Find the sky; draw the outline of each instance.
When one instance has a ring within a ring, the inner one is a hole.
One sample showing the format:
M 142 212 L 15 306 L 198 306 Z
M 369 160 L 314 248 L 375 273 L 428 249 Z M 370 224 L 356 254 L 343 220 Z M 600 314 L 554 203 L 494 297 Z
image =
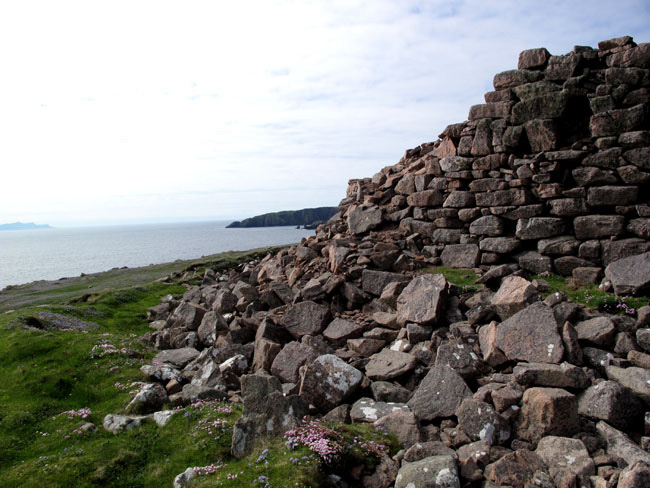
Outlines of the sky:
M 545 46 L 552 54 L 566 54 L 576 45 L 597 46 L 598 41 L 631 34 L 637 42 L 650 42 L 650 1 L 372 0 L 148 1 L 142 0 L 22 1 L 0 3 L 0 223 L 19 221 L 65 226 L 129 223 L 240 219 L 267 212 L 335 205 L 344 197 L 348 179 L 371 176 L 385 166 L 395 164 L 407 149 L 436 139 L 447 124 L 465 121 L 471 105 L 483 103 L 483 94 L 492 89 L 493 74 L 516 67 L 520 50 Z

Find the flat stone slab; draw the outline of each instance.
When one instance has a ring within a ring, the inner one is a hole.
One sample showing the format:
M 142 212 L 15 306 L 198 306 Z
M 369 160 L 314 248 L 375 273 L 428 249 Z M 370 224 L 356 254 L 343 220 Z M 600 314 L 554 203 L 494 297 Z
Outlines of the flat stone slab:
M 650 405 L 650 371 L 643 368 L 635 367 L 622 368 L 615 366 L 607 366 L 606 371 L 608 378 L 617 382 L 632 391 L 633 393 L 647 404 Z
M 612 283 L 614 290 L 617 295 L 633 295 L 645 292 L 650 288 L 650 252 L 624 258 L 609 264 L 605 270 L 605 275 Z
M 187 364 L 196 358 L 200 354 L 199 351 L 194 348 L 188 347 L 183 348 L 164 350 L 159 353 L 153 358 L 152 363 L 155 365 L 165 363 L 173 365 L 180 369 L 184 368 Z
M 366 366 L 366 376 L 373 380 L 389 380 L 400 376 L 414 369 L 417 365 L 417 361 L 415 357 L 408 353 L 390 350 L 391 349 L 385 349 L 371 356 L 370 360 Z
M 372 423 L 390 414 L 395 411 L 411 412 L 406 403 L 383 402 L 364 397 L 355 402 L 352 406 L 350 413 L 351 418 L 353 422 L 363 422 Z

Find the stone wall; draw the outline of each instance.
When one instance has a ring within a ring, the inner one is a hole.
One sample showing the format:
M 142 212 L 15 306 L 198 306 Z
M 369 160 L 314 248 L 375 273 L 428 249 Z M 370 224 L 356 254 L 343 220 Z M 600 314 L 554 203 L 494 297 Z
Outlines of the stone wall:
M 521 52 L 517 69 L 495 75 L 494 90 L 485 94 L 486 103 L 470 107 L 467 121 L 447 126 L 437 140 L 407 151 L 397 164 L 384 168 L 371 178 L 351 180 L 346 197 L 339 205 L 340 215 L 330 223 L 330 235 L 339 232 L 360 236 L 370 231 L 398 230 L 403 237 L 416 235 L 422 251 L 429 261 L 448 266 L 470 267 L 516 261 L 525 270 L 535 273 L 550 271 L 594 283 L 600 268 L 618 259 L 650 250 L 650 207 L 647 200 L 650 188 L 650 43 L 636 45 L 630 36 L 600 42 L 598 50 L 578 45 L 567 55 L 553 56 L 544 47 Z

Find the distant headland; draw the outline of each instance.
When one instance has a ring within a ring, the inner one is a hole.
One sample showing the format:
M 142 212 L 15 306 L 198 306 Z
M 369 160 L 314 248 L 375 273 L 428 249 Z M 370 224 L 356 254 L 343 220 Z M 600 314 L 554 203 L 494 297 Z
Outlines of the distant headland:
M 299 210 L 284 211 L 269 213 L 238 221 L 233 222 L 225 228 L 238 228 L 259 227 L 282 226 L 296 225 L 311 226 L 318 222 L 324 222 L 337 213 L 338 207 L 320 207 L 318 208 L 311 208 Z
M 15 222 L 14 223 L 0 224 L 0 231 L 19 230 L 24 230 L 45 229 L 51 229 L 52 227 L 46 224 L 36 224 L 32 222 L 29 223 Z

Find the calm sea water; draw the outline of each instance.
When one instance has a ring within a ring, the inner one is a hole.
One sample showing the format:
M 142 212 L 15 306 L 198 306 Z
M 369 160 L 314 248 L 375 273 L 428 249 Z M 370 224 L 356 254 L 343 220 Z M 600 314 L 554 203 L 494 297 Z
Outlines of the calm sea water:
M 54 280 L 64 277 L 77 276 L 81 273 L 94 273 L 124 266 L 133 267 L 169 262 L 179 259 L 192 259 L 229 250 L 245 250 L 274 245 L 297 243 L 302 238 L 313 234 L 313 230 L 299 230 L 292 227 L 275 227 L 240 229 L 225 229 L 228 221 L 210 222 L 68 228 L 0 232 L 0 290 L 8 285 L 22 284 L 37 280 Z

